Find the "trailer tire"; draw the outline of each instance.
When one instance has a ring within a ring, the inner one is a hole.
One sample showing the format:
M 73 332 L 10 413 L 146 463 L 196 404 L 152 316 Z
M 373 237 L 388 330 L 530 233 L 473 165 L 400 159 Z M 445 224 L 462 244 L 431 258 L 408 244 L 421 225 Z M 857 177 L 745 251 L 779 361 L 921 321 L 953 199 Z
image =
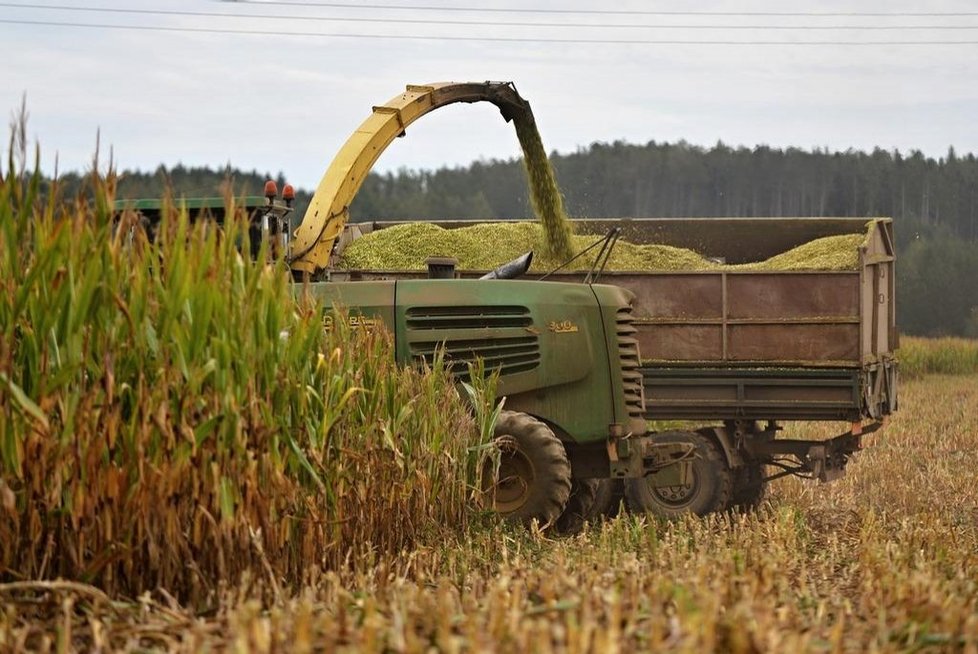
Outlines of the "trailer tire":
M 606 478 L 598 480 L 595 498 L 589 518 L 592 520 L 609 519 L 617 517 L 622 510 L 622 503 L 624 499 L 624 480 L 617 478 Z
M 544 527 L 552 526 L 564 510 L 571 493 L 571 466 L 563 445 L 546 423 L 524 413 L 504 411 L 499 414 L 494 430 L 494 441 L 500 452 L 498 470 L 493 459 L 487 460 L 483 473 L 483 490 L 488 497 L 494 510 L 507 520 L 528 525 L 535 521 Z
M 558 519 L 555 526 L 559 532 L 568 535 L 580 532 L 591 514 L 599 479 L 573 479 L 569 498 L 562 513 Z
M 629 510 L 636 512 L 646 512 L 667 518 L 673 518 L 689 513 L 701 516 L 726 510 L 730 501 L 733 487 L 733 475 L 719 446 L 714 440 L 695 432 L 665 432 L 655 437 L 657 442 L 694 444 L 697 455 L 692 462 L 691 481 L 688 485 L 660 488 L 653 487 L 650 477 L 625 479 L 625 496 Z
M 759 461 L 753 460 L 746 460 L 743 466 L 733 470 L 733 488 L 730 503 L 730 508 L 737 511 L 749 512 L 758 508 L 764 499 L 767 485 L 764 481 L 765 472 L 763 464 Z

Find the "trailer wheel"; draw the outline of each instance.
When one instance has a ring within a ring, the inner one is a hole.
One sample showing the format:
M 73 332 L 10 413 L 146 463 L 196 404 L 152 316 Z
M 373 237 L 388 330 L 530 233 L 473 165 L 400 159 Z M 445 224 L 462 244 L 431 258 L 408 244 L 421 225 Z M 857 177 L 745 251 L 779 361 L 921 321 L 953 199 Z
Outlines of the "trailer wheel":
M 594 503 L 589 517 L 593 520 L 599 520 L 603 518 L 614 518 L 620 513 L 624 499 L 624 483 L 622 479 L 614 478 L 607 478 L 598 480 Z
M 694 444 L 697 453 L 691 464 L 690 478 L 686 484 L 661 487 L 654 486 L 650 477 L 625 479 L 625 496 L 629 510 L 637 512 L 648 512 L 670 519 L 690 512 L 700 516 L 726 509 L 731 497 L 733 485 L 733 476 L 719 447 L 713 440 L 697 433 L 689 432 L 666 432 L 654 438 L 657 442 Z
M 765 473 L 763 464 L 759 461 L 749 459 L 745 464 L 733 471 L 733 488 L 730 503 L 730 508 L 741 511 L 747 512 L 755 510 L 763 501 L 766 491 Z
M 595 479 L 575 479 L 572 482 L 570 495 L 564 509 L 556 523 L 556 527 L 559 532 L 566 534 L 574 534 L 580 532 L 591 513 L 599 480 Z
M 499 451 L 498 470 L 494 469 L 494 461 L 488 460 L 483 472 L 483 490 L 491 500 L 494 510 L 507 520 L 528 524 L 535 520 L 545 527 L 555 523 L 567 504 L 571 491 L 571 466 L 562 444 L 546 424 L 524 413 L 503 411 L 496 422 L 494 438 Z

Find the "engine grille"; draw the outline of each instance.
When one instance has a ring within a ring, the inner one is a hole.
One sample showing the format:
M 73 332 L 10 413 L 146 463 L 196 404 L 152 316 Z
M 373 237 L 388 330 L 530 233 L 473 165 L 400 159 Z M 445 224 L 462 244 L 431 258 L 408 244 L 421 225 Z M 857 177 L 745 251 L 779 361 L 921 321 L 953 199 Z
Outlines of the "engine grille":
M 532 370 L 540 365 L 540 352 L 537 335 L 527 330 L 533 323 L 528 308 L 519 306 L 473 306 L 469 307 L 411 307 L 406 314 L 407 335 L 412 359 L 425 361 L 430 365 L 439 351 L 443 352 L 446 365 L 451 372 L 462 378 L 467 378 L 469 363 L 482 358 L 487 370 L 498 370 L 501 376 L 509 375 Z M 438 333 L 453 329 L 452 335 Z
M 617 326 L 617 337 L 623 381 L 624 397 L 628 413 L 631 418 L 644 419 L 644 401 L 643 376 L 640 370 L 640 358 L 638 341 L 635 337 L 637 330 L 633 324 L 632 306 L 627 306 L 618 309 L 616 318 Z
M 528 308 L 519 306 L 445 306 L 443 307 L 412 307 L 406 311 L 406 320 L 408 329 L 467 329 L 505 328 L 509 327 L 524 328 L 533 324 Z

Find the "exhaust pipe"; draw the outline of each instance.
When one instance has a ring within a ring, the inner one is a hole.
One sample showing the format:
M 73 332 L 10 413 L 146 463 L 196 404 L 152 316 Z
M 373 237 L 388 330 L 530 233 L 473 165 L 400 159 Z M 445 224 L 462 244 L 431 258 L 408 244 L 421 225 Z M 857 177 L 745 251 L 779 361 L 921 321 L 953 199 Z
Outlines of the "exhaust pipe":
M 525 274 L 528 270 L 531 264 L 533 256 L 533 252 L 531 251 L 513 260 L 498 267 L 481 277 L 482 280 L 501 279 L 515 279 Z

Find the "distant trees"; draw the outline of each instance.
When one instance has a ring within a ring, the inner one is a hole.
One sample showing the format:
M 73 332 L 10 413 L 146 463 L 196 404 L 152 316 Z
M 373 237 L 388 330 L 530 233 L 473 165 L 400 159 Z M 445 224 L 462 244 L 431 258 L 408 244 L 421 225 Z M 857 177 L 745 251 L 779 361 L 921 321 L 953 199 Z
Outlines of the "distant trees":
M 917 228 L 911 220 L 904 224 L 896 224 L 898 230 L 897 297 L 898 321 L 901 331 L 912 334 L 935 335 L 960 335 L 978 338 L 978 243 L 959 238 L 943 229 Z
M 117 196 L 121 199 L 155 198 L 161 196 L 169 187 L 175 199 L 201 197 L 219 197 L 223 195 L 225 186 L 229 184 L 231 192 L 237 197 L 244 195 L 261 195 L 266 181 L 273 178 L 281 191 L 287 180 L 281 171 L 276 175 L 255 171 L 243 171 L 227 166 L 223 168 L 189 167 L 178 165 L 172 168 L 160 166 L 152 172 L 124 171 L 118 175 Z M 63 193 L 67 196 L 74 195 L 82 185 L 82 177 L 76 173 L 70 173 L 59 178 Z
M 573 153 L 551 155 L 569 212 L 574 217 L 749 216 L 891 216 L 895 218 L 900 260 L 898 267 L 898 320 L 902 330 L 915 334 L 963 334 L 978 336 L 978 161 L 973 154 L 960 155 L 951 147 L 943 158 L 927 158 L 917 150 L 906 154 L 877 148 L 873 152 L 731 147 L 719 142 L 708 149 L 681 142 L 637 145 L 619 142 L 592 144 Z M 466 167 L 369 175 L 351 208 L 352 219 L 519 219 L 532 215 L 521 161 L 478 161 Z M 236 194 L 260 195 L 267 173 L 180 167 L 148 173 L 126 172 L 119 181 L 119 197 L 157 197 L 168 183 L 176 196 L 220 195 L 229 174 Z M 296 216 L 302 215 L 310 193 L 299 191 Z M 65 177 L 69 192 L 78 177 Z M 280 188 L 286 180 L 278 173 Z

